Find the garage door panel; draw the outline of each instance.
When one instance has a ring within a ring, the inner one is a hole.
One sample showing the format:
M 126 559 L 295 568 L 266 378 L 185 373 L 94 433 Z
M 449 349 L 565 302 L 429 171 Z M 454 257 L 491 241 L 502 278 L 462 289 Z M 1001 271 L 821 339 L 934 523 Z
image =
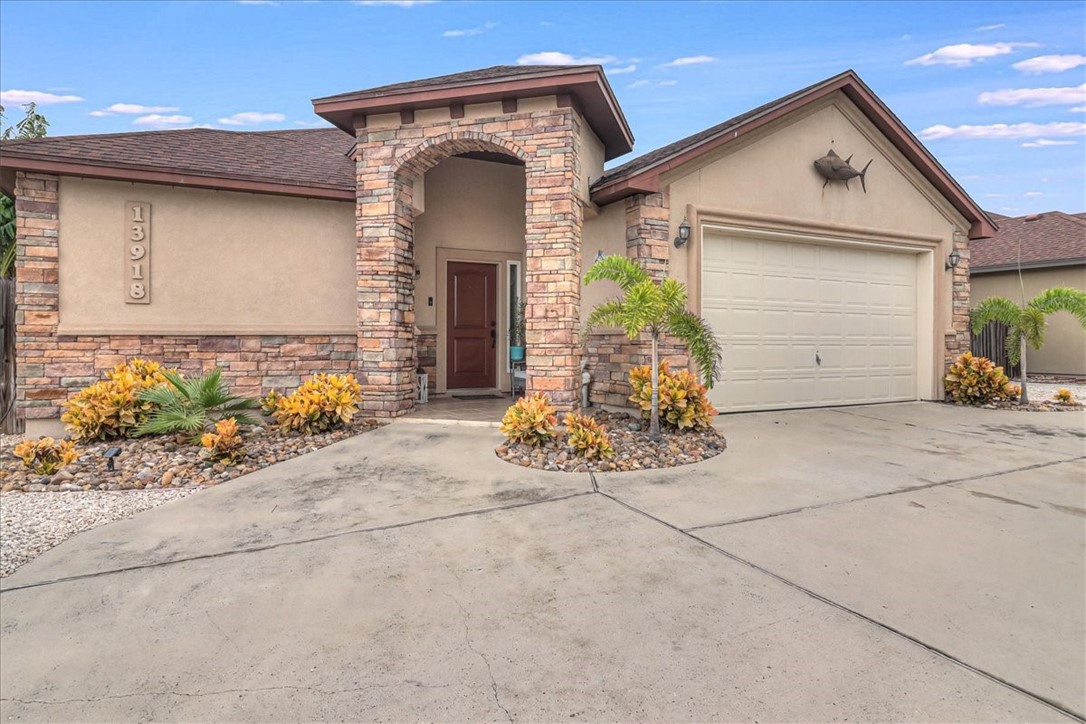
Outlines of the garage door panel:
M 703 237 L 703 312 L 724 347 L 724 378 L 711 393 L 715 405 L 727 411 L 875 402 L 916 399 L 916 267 L 914 255 L 871 249 L 721 236 L 707 230 Z

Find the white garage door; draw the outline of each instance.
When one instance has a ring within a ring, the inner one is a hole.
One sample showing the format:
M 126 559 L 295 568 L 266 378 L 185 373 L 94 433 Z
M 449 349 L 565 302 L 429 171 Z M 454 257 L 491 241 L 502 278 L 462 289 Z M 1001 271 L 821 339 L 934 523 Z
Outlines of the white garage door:
M 703 239 L 703 311 L 724 349 L 724 377 L 711 392 L 712 402 L 722 411 L 759 410 L 883 402 L 917 399 L 917 321 L 916 256 L 908 253 L 741 237 L 706 229 Z

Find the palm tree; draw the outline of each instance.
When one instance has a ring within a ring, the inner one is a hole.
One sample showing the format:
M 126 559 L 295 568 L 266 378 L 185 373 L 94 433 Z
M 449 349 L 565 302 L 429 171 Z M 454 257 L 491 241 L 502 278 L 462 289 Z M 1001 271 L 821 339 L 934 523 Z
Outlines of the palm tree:
M 609 255 L 597 261 L 585 274 L 585 284 L 600 280 L 608 280 L 618 283 L 624 297 L 603 302 L 592 310 L 586 324 L 587 333 L 600 326 L 621 327 L 630 340 L 636 340 L 645 330 L 651 334 L 651 352 L 652 386 L 650 420 L 650 438 L 660 438 L 659 408 L 659 363 L 658 344 L 662 334 L 670 334 L 685 343 L 700 371 L 703 382 L 710 388 L 720 378 L 722 357 L 721 347 L 708 324 L 701 318 L 686 310 L 687 293 L 686 286 L 670 278 L 655 282 L 636 261 L 620 255 Z
M 1044 291 L 1022 306 L 1004 297 L 993 297 L 983 300 L 972 312 L 971 324 L 973 333 L 977 334 L 991 321 L 1002 323 L 1009 329 L 1006 341 L 1006 354 L 1011 365 L 1021 363 L 1021 404 L 1028 404 L 1026 347 L 1027 343 L 1036 350 L 1040 350 L 1044 343 L 1048 315 L 1061 311 L 1071 312 L 1086 330 L 1086 292 L 1071 287 L 1056 287 Z
M 258 421 L 244 412 L 259 407 L 257 400 L 230 395 L 221 378 L 221 369 L 217 367 L 202 376 L 184 379 L 174 372 L 162 371 L 169 384 L 158 385 L 142 392 L 141 399 L 152 403 L 156 406 L 147 420 L 136 429 L 136 435 L 188 433 L 197 441 L 207 427 L 220 420 L 233 417 L 238 424 L 259 425 Z

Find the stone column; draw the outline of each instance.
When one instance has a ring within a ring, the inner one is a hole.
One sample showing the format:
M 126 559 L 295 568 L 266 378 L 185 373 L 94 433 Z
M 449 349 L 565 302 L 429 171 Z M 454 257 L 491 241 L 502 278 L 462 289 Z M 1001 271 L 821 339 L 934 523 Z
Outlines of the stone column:
M 640 262 L 652 278 L 660 280 L 666 277 L 670 246 L 669 207 L 662 193 L 640 194 L 625 199 L 626 237 L 627 256 Z
M 45 419 L 59 417 L 61 403 L 68 397 L 62 378 L 92 373 L 93 360 L 61 359 L 56 337 L 59 318 L 59 180 L 57 176 L 17 171 L 15 186 L 16 238 L 16 407 L 26 419 Z
M 378 417 L 395 417 L 413 409 L 415 390 L 414 347 L 414 292 L 413 225 L 411 210 L 411 182 L 396 176 L 391 163 L 393 146 L 387 145 L 381 133 L 359 133 L 356 219 L 357 259 L 358 378 L 362 388 L 364 413 Z
M 971 349 L 970 310 L 970 280 L 969 276 L 970 264 L 969 240 L 965 234 L 955 230 L 954 235 L 953 247 L 961 256 L 958 266 L 952 270 L 952 313 L 951 328 L 954 333 L 946 335 L 945 367 L 949 365 L 957 356 Z

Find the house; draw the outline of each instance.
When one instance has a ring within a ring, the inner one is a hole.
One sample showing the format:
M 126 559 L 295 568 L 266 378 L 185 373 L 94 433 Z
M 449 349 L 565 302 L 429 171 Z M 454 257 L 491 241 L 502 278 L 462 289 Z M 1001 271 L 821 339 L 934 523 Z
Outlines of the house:
M 991 297 L 1002 296 L 1020 303 L 1050 288 L 1063 286 L 1086 290 L 1086 214 L 1067 214 L 1056 210 L 1019 217 L 1010 217 L 989 213 L 1000 227 L 994 236 L 974 243 L 971 250 L 970 278 L 973 304 Z M 1028 369 L 1030 373 L 1059 375 L 1086 376 L 1086 332 L 1070 313 L 1061 312 L 1049 317 L 1045 344 L 1040 351 L 1028 350 Z
M 996 226 L 853 71 L 845 72 L 613 168 L 604 165 L 631 152 L 634 137 L 601 67 L 589 66 L 501 66 L 319 98 L 312 105 L 330 129 L 256 132 L 197 129 L 46 138 L 0 144 L 0 184 L 17 206 L 18 405 L 30 424 L 58 417 L 64 398 L 128 356 L 152 357 L 191 371 L 219 364 L 234 388 L 247 395 L 291 386 L 314 370 L 352 370 L 363 385 L 366 413 L 391 418 L 412 411 L 417 395 L 417 368 L 427 370 L 435 392 L 509 389 L 508 320 L 519 299 L 527 301 L 527 388 L 568 409 L 579 402 L 583 356 L 595 380 L 590 391 L 596 403 L 624 404 L 628 366 L 643 361 L 644 346 L 611 329 L 583 335 L 582 323 L 591 307 L 615 291 L 602 283 L 583 286 L 582 273 L 600 253 L 636 257 L 655 276 L 669 275 L 689 284 L 691 309 L 707 318 L 724 344 L 725 374 L 711 398 L 724 412 L 941 398 L 943 365 L 968 346 L 968 241 L 993 234 Z M 827 182 L 812 164 L 830 150 L 869 166 L 865 179 Z M 945 263 L 954 249 L 964 261 L 953 269 Z M 674 364 L 686 364 L 680 348 L 670 348 Z

